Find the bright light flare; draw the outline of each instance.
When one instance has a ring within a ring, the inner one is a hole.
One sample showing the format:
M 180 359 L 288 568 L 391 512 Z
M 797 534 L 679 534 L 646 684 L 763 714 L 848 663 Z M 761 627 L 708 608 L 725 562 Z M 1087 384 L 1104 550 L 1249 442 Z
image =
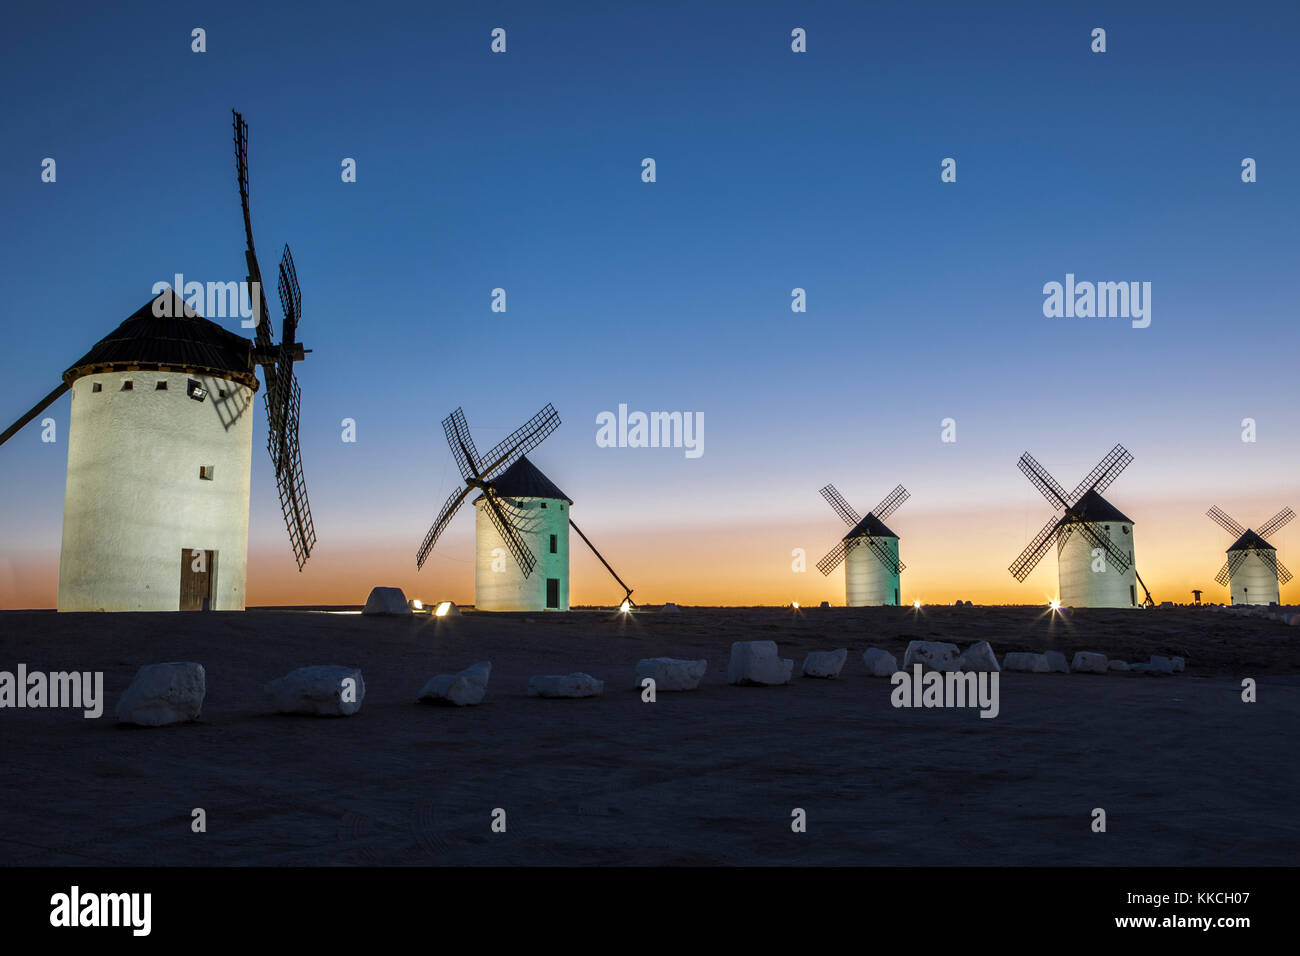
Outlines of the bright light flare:
M 623 613 L 628 613 L 631 607 L 630 600 L 626 599 L 619 605 L 619 611 Z
M 1060 599 L 1053 599 L 1050 603 L 1050 607 L 1052 611 L 1059 611 L 1061 607 Z
M 913 607 L 916 609 L 920 609 L 922 606 L 922 602 L 918 599 L 913 602 Z
M 424 606 L 421 600 L 417 599 L 412 599 L 411 605 L 414 610 L 423 610 Z
M 800 604 L 796 601 L 792 601 L 791 607 L 796 610 L 800 608 Z
M 434 612 L 436 617 L 442 617 L 447 615 L 453 606 L 452 602 L 446 601 L 438 604 Z

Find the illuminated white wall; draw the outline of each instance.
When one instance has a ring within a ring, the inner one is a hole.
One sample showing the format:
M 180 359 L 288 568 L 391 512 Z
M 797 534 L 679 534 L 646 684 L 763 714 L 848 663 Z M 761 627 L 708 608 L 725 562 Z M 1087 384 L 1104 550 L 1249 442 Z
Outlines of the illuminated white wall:
M 556 578 L 559 583 L 559 610 L 569 610 L 569 503 L 563 500 L 536 498 L 510 499 L 522 505 L 523 514 L 516 519 L 521 539 L 527 543 L 536 559 L 536 565 L 530 575 L 524 576 L 490 517 L 486 502 L 481 498 L 475 502 L 476 518 L 475 609 L 489 611 L 541 611 L 546 609 L 547 578 Z M 557 553 L 550 553 L 550 537 L 553 533 L 557 540 Z M 512 509 L 505 509 L 510 514 L 517 513 Z
M 1247 550 L 1235 573 L 1231 574 L 1230 585 L 1232 604 L 1259 604 L 1280 603 L 1279 585 L 1276 573 L 1260 556 L 1259 552 Z M 1270 556 L 1275 557 L 1277 552 L 1269 551 Z
M 871 547 L 863 543 L 851 549 L 845 559 L 846 603 L 851 606 L 897 605 L 901 596 L 899 575 L 887 568 Z M 899 540 L 893 537 L 875 537 L 897 564 L 899 553 Z
M 81 377 L 73 382 L 58 602 L 60 611 L 174 611 L 179 609 L 182 548 L 216 551 L 212 610 L 244 609 L 254 397 L 251 388 L 221 379 L 173 372 L 115 371 Z M 209 391 L 205 402 L 188 397 L 187 383 L 193 378 Z M 211 481 L 200 478 L 200 468 L 211 467 Z
M 1102 571 L 1094 571 L 1093 544 L 1077 530 L 1070 534 L 1063 548 L 1058 544 L 1060 603 L 1066 607 L 1133 607 L 1138 605 L 1142 598 L 1137 589 L 1133 528 L 1131 524 L 1119 522 L 1097 522 L 1090 525 L 1100 538 L 1108 537 L 1115 549 L 1129 558 L 1128 569 L 1121 571 L 1113 566 L 1110 557 L 1106 554 Z

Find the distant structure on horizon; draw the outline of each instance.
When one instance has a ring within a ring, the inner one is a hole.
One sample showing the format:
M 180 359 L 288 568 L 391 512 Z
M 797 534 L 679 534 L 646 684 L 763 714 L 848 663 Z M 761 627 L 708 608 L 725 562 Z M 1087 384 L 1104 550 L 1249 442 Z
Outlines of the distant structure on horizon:
M 1134 459 L 1119 443 L 1069 494 L 1027 451 L 1019 458 L 1018 467 L 1061 515 L 1051 517 L 1008 569 L 1022 583 L 1055 542 L 1058 556 L 1059 603 L 1066 607 L 1138 607 L 1137 585 L 1142 583 L 1135 569 L 1133 521 L 1100 495 Z M 1154 603 L 1144 583 L 1144 604 Z
M 465 485 L 451 493 L 417 551 L 417 569 L 422 568 L 435 543 L 471 492 L 479 492 L 473 503 L 476 511 L 475 608 L 482 611 L 566 611 L 570 609 L 570 528 L 576 531 L 625 590 L 624 600 L 630 608 L 632 593 L 571 519 L 572 500 L 525 456 L 561 424 L 558 415 L 550 404 L 482 456 L 476 450 L 462 409 L 458 408 L 441 423 Z
M 281 344 L 272 342 L 251 229 L 248 200 L 246 124 L 234 113 L 237 166 L 247 241 L 246 258 L 258 321 L 255 339 L 250 341 L 196 314 L 174 290 L 166 289 L 140 308 L 63 373 L 63 382 L 0 436 L 1 445 L 66 392 L 72 392 L 58 600 L 59 611 L 243 610 L 245 606 L 252 435 L 252 398 L 259 384 L 254 370 L 261 365 L 266 383 L 264 398 L 268 421 L 268 448 L 275 468 L 280 500 L 299 571 L 308 559 L 316 539 L 304 482 L 298 437 L 300 393 L 293 367 L 306 353 L 294 340 L 302 304 L 292 256 L 286 245 L 280 265 L 279 291 L 284 314 Z
M 860 517 L 833 485 L 828 484 L 819 491 L 833 509 L 851 528 L 841 541 L 816 565 L 823 575 L 828 575 L 843 561 L 845 565 L 846 604 L 851 607 L 868 606 L 897 606 L 900 602 L 900 575 L 905 566 L 899 559 L 899 538 L 883 523 L 911 494 L 900 484 L 893 491 L 864 517 Z
M 1265 538 L 1291 521 L 1296 513 L 1289 507 L 1283 509 L 1259 527 L 1258 531 L 1243 527 L 1215 505 L 1206 514 L 1237 539 L 1227 550 L 1227 559 L 1215 578 L 1218 583 L 1230 587 L 1231 604 L 1280 604 L 1280 585 L 1289 582 L 1293 575 L 1277 558 L 1276 550 Z

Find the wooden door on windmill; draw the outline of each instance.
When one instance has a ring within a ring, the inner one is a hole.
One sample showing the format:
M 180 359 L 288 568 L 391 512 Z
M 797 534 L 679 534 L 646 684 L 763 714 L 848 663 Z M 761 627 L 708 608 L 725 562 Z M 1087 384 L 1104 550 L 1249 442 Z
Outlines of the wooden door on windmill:
M 209 610 L 211 605 L 214 570 L 214 550 L 186 549 L 181 550 L 180 611 Z
M 559 579 L 549 577 L 546 581 L 546 608 L 559 609 Z

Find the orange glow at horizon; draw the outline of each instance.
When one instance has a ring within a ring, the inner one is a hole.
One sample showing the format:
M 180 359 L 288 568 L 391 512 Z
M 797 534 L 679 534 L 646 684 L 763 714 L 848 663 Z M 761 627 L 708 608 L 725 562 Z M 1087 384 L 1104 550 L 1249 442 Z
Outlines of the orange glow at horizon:
M 835 544 L 839 530 L 831 523 L 746 522 L 678 527 L 668 523 L 620 528 L 583 525 L 611 564 L 634 589 L 633 599 L 637 604 L 732 605 L 816 606 L 822 601 L 844 604 L 843 566 L 824 578 L 815 562 Z M 279 541 L 249 547 L 247 605 L 360 605 L 375 585 L 397 586 L 427 605 L 448 600 L 464 605 L 473 604 L 472 530 L 466 527 L 441 540 L 422 571 L 416 572 L 412 540 L 320 542 L 302 574 Z M 989 510 L 970 516 L 917 511 L 896 522 L 905 569 L 901 578 L 902 604 L 946 605 L 958 599 L 980 604 L 1048 604 L 1058 596 L 1055 555 L 1050 551 L 1023 585 L 1006 570 L 1037 527 L 1026 527 L 1021 512 Z M 1189 520 L 1185 505 L 1168 503 L 1141 508 L 1134 532 L 1138 570 L 1156 602 L 1191 603 L 1193 588 L 1202 589 L 1204 603 L 1229 603 L 1229 591 L 1213 580 L 1225 559 L 1225 536 L 1209 520 Z M 57 598 L 58 557 L 56 552 L 7 552 L 0 560 L 0 608 L 54 608 Z M 618 607 L 624 592 L 576 535 L 571 542 L 571 604 Z M 1300 578 L 1281 588 L 1283 604 L 1300 604 Z M 1290 528 L 1279 531 L 1272 542 L 1286 565 Z M 796 547 L 804 549 L 803 571 L 794 571 Z

